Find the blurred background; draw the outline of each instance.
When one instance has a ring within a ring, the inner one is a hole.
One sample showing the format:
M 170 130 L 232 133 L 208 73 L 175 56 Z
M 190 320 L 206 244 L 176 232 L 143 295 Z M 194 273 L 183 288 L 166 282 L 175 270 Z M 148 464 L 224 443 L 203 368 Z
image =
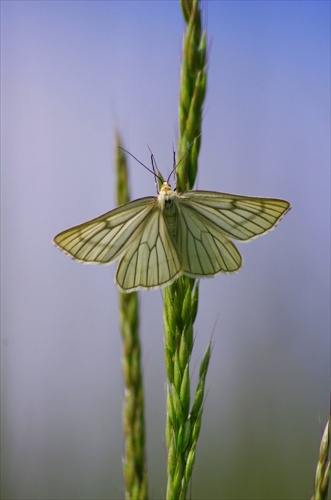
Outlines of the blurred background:
M 2 322 L 2 397 L 2 498 L 9 500 L 115 499 L 124 497 L 121 465 L 124 446 L 121 418 L 123 390 L 117 292 L 113 280 L 116 267 L 83 266 L 69 259 L 51 244 L 54 234 L 115 208 L 114 131 L 118 126 L 126 148 L 143 162 L 149 165 L 149 144 L 165 177 L 170 171 L 178 136 L 177 115 L 183 22 L 179 2 L 2 1 L 1 8 Z M 293 208 L 274 232 L 247 245 L 238 245 L 245 261 L 241 273 L 201 281 L 192 373 L 195 382 L 202 354 L 212 335 L 213 349 L 207 381 L 207 393 L 191 491 L 192 499 L 295 499 L 311 497 L 321 435 L 330 409 L 330 3 L 322 1 L 288 2 L 223 1 L 203 3 L 203 13 L 210 41 L 208 85 L 197 188 L 255 196 L 277 197 L 289 200 Z M 150 498 L 164 498 L 166 485 L 165 416 L 165 373 L 163 357 L 162 291 L 140 292 L 144 379 L 146 395 L 147 442 Z M 155 194 L 154 178 L 130 158 L 130 180 L 132 199 Z

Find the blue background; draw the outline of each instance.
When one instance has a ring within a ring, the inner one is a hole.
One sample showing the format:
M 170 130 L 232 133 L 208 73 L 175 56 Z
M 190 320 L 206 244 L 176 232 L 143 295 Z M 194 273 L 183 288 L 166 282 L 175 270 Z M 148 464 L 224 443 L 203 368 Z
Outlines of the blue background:
M 112 499 L 124 497 L 121 464 L 124 443 L 121 420 L 123 389 L 117 294 L 113 279 L 116 267 L 82 266 L 63 255 L 51 243 L 54 234 L 115 207 L 114 130 L 118 125 L 127 149 L 148 165 L 149 159 L 148 142 L 164 176 L 172 167 L 172 149 L 178 138 L 177 115 L 183 22 L 178 2 L 61 2 L 1 1 L 2 276 L 2 498 L 7 499 Z M 330 3 L 321 1 L 287 2 L 222 1 L 202 4 L 209 37 L 209 75 L 197 188 L 288 199 L 294 207 L 273 233 L 241 247 L 245 265 L 239 274 L 202 281 L 192 368 L 193 383 L 197 380 L 199 362 L 211 335 L 213 343 L 201 433 L 193 477 L 192 498 L 307 498 L 311 496 L 321 434 L 329 413 L 330 373 Z M 141 292 L 141 327 L 146 406 L 150 498 L 164 498 L 166 485 L 165 420 L 165 373 L 163 357 L 162 292 Z M 137 163 L 130 160 L 130 180 L 132 199 L 155 194 L 154 178 Z

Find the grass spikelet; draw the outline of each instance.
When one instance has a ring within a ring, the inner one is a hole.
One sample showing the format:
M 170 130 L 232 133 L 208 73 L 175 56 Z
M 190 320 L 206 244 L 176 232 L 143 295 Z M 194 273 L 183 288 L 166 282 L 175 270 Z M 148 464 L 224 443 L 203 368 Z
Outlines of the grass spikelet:
M 311 500 L 327 500 L 331 465 L 329 458 L 330 448 L 330 417 L 326 426 L 322 436 L 320 447 L 319 458 L 316 470 L 315 479 L 315 490 Z
M 191 412 L 190 407 L 191 394 L 189 365 L 193 346 L 193 329 L 198 307 L 198 283 L 194 280 L 186 277 L 182 277 L 164 290 L 165 355 L 167 375 L 168 376 L 166 438 L 168 450 L 168 461 L 167 500 L 185 499 L 192 473 L 195 459 L 197 441 L 201 424 L 203 402 L 206 376 L 210 354 L 210 346 L 204 357 L 200 368 L 198 385 Z M 183 43 L 183 56 L 180 80 L 178 160 L 181 160 L 177 169 L 177 188 L 179 192 L 193 188 L 197 172 L 200 143 L 203 104 L 206 91 L 206 69 L 207 65 L 206 54 L 206 35 L 201 28 L 201 12 L 198 0 L 181 0 L 182 12 L 187 25 Z
M 148 488 L 145 449 L 144 397 L 141 364 L 141 350 L 139 332 L 139 309 L 138 294 L 135 292 L 128 294 L 119 293 L 119 321 L 123 344 L 123 353 L 122 364 L 125 387 L 125 393 L 123 407 L 123 422 L 125 441 L 125 455 L 123 459 L 123 467 L 125 486 L 125 499 L 130 500 L 144 500 L 148 498 Z M 129 201 L 128 175 L 126 159 L 123 150 L 119 148 L 121 144 L 120 135 L 116 133 L 116 155 L 117 203 L 120 205 Z

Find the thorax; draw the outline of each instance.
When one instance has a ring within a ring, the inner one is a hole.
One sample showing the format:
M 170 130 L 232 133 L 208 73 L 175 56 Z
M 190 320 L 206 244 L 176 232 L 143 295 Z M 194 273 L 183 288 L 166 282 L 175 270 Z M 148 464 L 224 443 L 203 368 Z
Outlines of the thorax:
M 178 197 L 177 193 L 171 187 L 167 182 L 164 182 L 161 188 L 158 196 L 158 200 L 159 206 L 165 218 L 167 225 L 172 236 L 175 237 L 176 232 L 177 220 L 177 213 L 176 200 Z

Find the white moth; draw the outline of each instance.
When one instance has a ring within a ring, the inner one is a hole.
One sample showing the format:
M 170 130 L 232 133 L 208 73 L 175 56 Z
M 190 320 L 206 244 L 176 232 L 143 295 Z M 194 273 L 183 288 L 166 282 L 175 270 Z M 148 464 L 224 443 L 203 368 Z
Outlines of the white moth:
M 59 233 L 54 239 L 55 245 L 76 260 L 86 263 L 108 264 L 120 258 L 115 279 L 119 290 L 126 293 L 141 289 L 153 289 L 169 285 L 182 275 L 194 278 L 212 277 L 222 272 L 229 273 L 239 270 L 242 264 L 241 255 L 231 240 L 248 241 L 264 234 L 273 229 L 290 208 L 290 204 L 286 201 L 278 199 L 250 197 L 207 191 L 188 191 L 180 193 L 172 189 L 168 182 L 164 182 L 157 197 L 146 197 L 130 202 L 94 219 Z M 157 177 L 152 156 L 153 173 Z

